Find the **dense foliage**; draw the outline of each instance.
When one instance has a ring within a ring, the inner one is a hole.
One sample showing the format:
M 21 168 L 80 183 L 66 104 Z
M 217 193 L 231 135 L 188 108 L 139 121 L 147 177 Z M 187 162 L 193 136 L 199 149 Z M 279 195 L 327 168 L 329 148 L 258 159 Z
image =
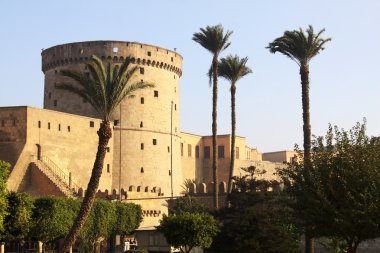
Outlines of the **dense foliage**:
M 246 170 L 252 173 L 250 176 L 245 176 L 240 178 L 234 177 L 235 187 L 229 197 L 230 206 L 221 210 L 217 215 L 218 221 L 222 224 L 221 231 L 215 239 L 210 251 L 213 252 L 227 252 L 266 253 L 288 253 L 299 252 L 299 242 L 300 236 L 296 227 L 293 222 L 293 216 L 291 210 L 282 204 L 278 183 L 274 181 L 269 181 L 257 179 L 256 175 L 260 173 L 254 169 L 256 168 L 252 166 Z
M 172 201 L 170 201 L 169 208 L 169 213 L 172 214 L 180 214 L 185 212 L 192 213 L 207 213 L 208 211 L 206 207 L 200 203 L 199 202 L 196 198 L 192 197 L 190 195 L 188 196 L 184 196 L 176 199 Z
M 7 213 L 4 220 L 4 224 L 5 230 L 2 237 L 8 241 L 20 241 L 28 237 L 32 226 L 32 214 L 34 206 L 34 199 L 29 195 L 25 193 L 11 192 L 7 194 L 6 198 L 8 202 L 7 209 Z
M 7 212 L 7 208 L 6 191 L 6 182 L 9 174 L 10 164 L 4 161 L 1 161 L 0 159 L 0 232 L 1 234 L 4 230 L 4 218 Z
M 380 237 L 380 141 L 379 137 L 367 137 L 365 124 L 358 124 L 348 131 L 330 126 L 328 131 L 324 137 L 315 138 L 312 145 L 311 164 L 309 170 L 304 171 L 301 151 L 297 161 L 290 163 L 288 168 L 281 170 L 280 174 L 286 186 L 286 190 L 289 195 L 289 204 L 296 212 L 297 216 L 302 222 L 303 226 L 312 228 L 313 236 L 325 236 L 347 241 L 347 253 L 356 252 L 357 245 L 364 240 Z
M 180 248 L 181 252 L 188 253 L 195 247 L 208 247 L 211 245 L 213 237 L 216 235 L 219 230 L 216 221 L 213 216 L 205 213 L 196 213 L 182 212 L 184 213 L 175 214 L 167 216 L 165 214 L 160 222 L 160 224 L 156 229 L 164 234 L 169 244 L 177 248 Z

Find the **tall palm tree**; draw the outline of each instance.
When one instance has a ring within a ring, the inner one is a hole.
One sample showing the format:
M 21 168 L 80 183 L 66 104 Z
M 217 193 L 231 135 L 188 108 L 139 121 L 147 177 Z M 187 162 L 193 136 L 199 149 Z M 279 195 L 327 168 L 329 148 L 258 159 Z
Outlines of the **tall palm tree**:
M 314 33 L 313 27 L 310 25 L 306 31 L 306 35 L 302 29 L 291 31 L 285 31 L 283 36 L 280 37 L 271 42 L 267 48 L 273 53 L 280 52 L 294 61 L 300 66 L 299 72 L 301 77 L 302 95 L 303 120 L 304 150 L 304 169 L 307 176 L 308 173 L 308 168 L 310 164 L 311 135 L 309 95 L 309 63 L 311 59 L 324 49 L 324 44 L 331 40 L 331 38 L 324 39 L 319 36 L 326 30 L 324 28 L 317 33 Z M 314 245 L 308 232 L 306 230 L 306 237 L 305 252 L 310 253 L 314 252 Z
M 247 57 L 241 59 L 236 55 L 234 56 L 230 55 L 225 58 L 222 58 L 219 63 L 219 76 L 220 76 L 230 81 L 231 85 L 230 89 L 231 95 L 231 145 L 230 166 L 228 182 L 228 193 L 231 192 L 235 158 L 235 143 L 236 133 L 235 135 L 236 127 L 235 97 L 236 91 L 236 82 L 243 77 L 253 72 L 246 64 L 249 58 Z
M 135 91 L 153 86 L 152 84 L 148 84 L 141 82 L 131 83 L 135 73 L 139 68 L 136 66 L 131 66 L 131 62 L 128 56 L 124 63 L 119 67 L 109 62 L 105 66 L 100 58 L 93 55 L 86 65 L 91 75 L 72 70 L 62 70 L 61 75 L 69 78 L 75 83 L 61 83 L 56 86 L 59 89 L 65 90 L 78 95 L 90 104 L 97 112 L 102 120 L 98 133 L 99 142 L 90 180 L 79 212 L 61 250 L 62 253 L 68 252 L 69 249 L 75 241 L 89 214 L 94 201 L 99 182 L 101 176 L 108 143 L 112 135 L 110 124 L 111 116 L 114 110 L 121 102 L 124 98 L 132 96 Z
M 228 31 L 224 34 L 224 29 L 222 25 L 217 25 L 215 26 L 208 26 L 205 28 L 200 28 L 200 32 L 194 33 L 192 39 L 210 52 L 213 56 L 212 62 L 213 76 L 213 98 L 212 121 L 212 151 L 213 149 L 212 158 L 212 164 L 214 187 L 214 208 L 218 210 L 218 182 L 217 167 L 216 146 L 217 124 L 217 110 L 218 80 L 218 58 L 220 53 L 227 48 L 230 44 L 229 39 L 233 31 Z

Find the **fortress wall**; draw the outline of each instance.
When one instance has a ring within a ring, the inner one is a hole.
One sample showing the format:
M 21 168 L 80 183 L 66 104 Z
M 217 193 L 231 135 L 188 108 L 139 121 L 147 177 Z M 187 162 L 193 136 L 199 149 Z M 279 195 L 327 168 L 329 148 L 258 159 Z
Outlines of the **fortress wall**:
M 202 170 L 203 162 L 203 156 L 204 158 L 203 150 L 204 148 L 202 140 L 202 136 L 191 134 L 181 132 L 181 137 L 180 150 L 181 156 L 182 172 L 183 176 L 183 180 L 189 179 L 191 180 L 195 180 L 198 182 L 202 182 L 203 178 Z M 199 151 L 199 155 L 197 158 L 197 150 L 196 152 L 197 146 Z
M 297 152 L 295 151 L 278 151 L 276 152 L 271 152 L 263 153 L 263 160 L 267 161 L 283 163 L 281 162 L 291 162 L 291 159 L 297 155 Z
M 39 109 L 28 107 L 27 110 L 27 137 L 27 150 L 35 160 L 37 157 L 38 144 L 41 149 L 41 155 L 46 157 L 67 174 L 72 172 L 72 178 L 74 182 L 81 187 L 86 188 L 90 177 L 97 149 L 98 141 L 97 133 L 101 121 L 97 119 L 89 118 L 48 110 Z M 111 138 L 109 143 L 110 151 L 106 155 L 103 172 L 99 187 L 103 189 L 111 189 L 113 149 L 113 142 Z M 110 166 L 107 172 L 107 163 Z
M 139 67 L 138 71 L 133 80 L 153 83 L 156 87 L 149 89 L 137 91 L 134 98 L 126 98 L 115 111 L 113 117 L 118 123 L 114 128 L 115 135 L 113 139 L 114 154 L 113 159 L 112 188 L 124 188 L 132 184 L 139 184 L 143 182 L 147 184 L 159 184 L 165 195 L 171 194 L 171 177 L 169 176 L 171 151 L 173 154 L 173 181 L 182 182 L 182 175 L 179 151 L 179 117 L 180 113 L 179 98 L 179 79 L 182 74 L 182 57 L 175 52 L 158 47 L 134 42 L 110 41 L 89 41 L 59 45 L 42 51 L 42 69 L 45 74 L 45 89 L 44 108 L 76 114 L 96 117 L 96 113 L 79 97 L 64 91 L 55 89 L 55 83 L 65 80 L 58 72 L 62 69 L 74 69 L 82 72 L 86 72 L 84 63 L 94 54 L 106 61 L 110 61 L 116 64 L 121 64 L 127 56 L 131 57 L 132 64 Z M 173 192 L 178 194 L 181 186 L 176 182 Z M 173 151 L 170 147 L 170 136 L 173 132 Z M 153 138 L 158 143 L 153 146 Z M 140 148 L 143 142 L 144 150 Z

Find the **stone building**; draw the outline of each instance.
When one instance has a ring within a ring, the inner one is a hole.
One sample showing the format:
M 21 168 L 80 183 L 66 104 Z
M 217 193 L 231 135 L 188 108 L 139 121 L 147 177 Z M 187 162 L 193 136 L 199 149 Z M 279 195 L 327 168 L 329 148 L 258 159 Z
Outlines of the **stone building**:
M 96 113 L 89 104 L 76 95 L 54 88 L 57 83 L 66 80 L 58 72 L 63 69 L 72 69 L 87 73 L 85 63 L 92 55 L 96 55 L 105 61 L 111 61 L 115 64 L 121 64 L 126 57 L 131 57 L 133 63 L 139 67 L 139 73 L 133 78 L 156 84 L 154 88 L 136 92 L 134 98 L 125 99 L 114 113 L 112 125 L 113 134 L 105 160 L 98 196 L 116 199 L 120 197 L 125 201 L 131 201 L 142 205 L 144 214 L 143 226 L 157 225 L 163 213 L 167 213 L 167 208 L 164 204 L 169 197 L 182 195 L 184 179 L 194 180 L 204 188 L 211 188 L 212 175 L 211 164 L 211 136 L 201 136 L 180 131 L 180 120 L 179 81 L 182 74 L 182 56 L 176 52 L 159 47 L 134 42 L 112 41 L 88 41 L 55 46 L 42 51 L 42 70 L 45 75 L 44 96 L 44 110 L 26 106 L 0 108 L 0 160 L 8 161 L 13 165 L 8 182 L 8 190 L 28 192 L 34 196 L 53 195 L 72 197 L 83 195 L 89 179 L 97 147 L 97 132 L 100 122 Z M 267 171 L 266 176 L 274 178 L 273 171 L 285 161 L 289 161 L 294 153 L 286 151 L 264 154 L 246 145 L 245 137 L 236 137 L 236 149 L 235 176 L 246 173 L 239 168 L 254 165 Z M 219 135 L 217 139 L 219 176 L 222 192 L 228 179 L 231 135 Z

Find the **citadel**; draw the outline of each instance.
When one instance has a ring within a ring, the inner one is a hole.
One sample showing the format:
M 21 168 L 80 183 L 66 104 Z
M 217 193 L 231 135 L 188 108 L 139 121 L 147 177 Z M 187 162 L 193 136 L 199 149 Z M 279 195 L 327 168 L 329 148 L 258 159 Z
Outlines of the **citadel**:
M 7 186 L 9 190 L 29 193 L 34 196 L 53 195 L 71 197 L 83 196 L 90 176 L 98 143 L 97 132 L 101 121 L 92 107 L 78 96 L 55 88 L 56 84 L 65 79 L 58 72 L 63 69 L 72 69 L 86 73 L 85 63 L 92 55 L 96 55 L 105 61 L 111 61 L 115 64 L 121 64 L 127 56 L 132 57 L 132 63 L 139 66 L 139 72 L 135 79 L 155 83 L 155 88 L 137 91 L 134 98 L 125 99 L 114 113 L 112 125 L 113 136 L 109 143 L 99 188 L 98 197 L 133 202 L 142 206 L 144 217 L 141 227 L 157 225 L 163 214 L 167 212 L 166 202 L 169 198 L 183 195 L 185 179 L 193 181 L 189 190 L 194 194 L 203 198 L 211 207 L 212 175 L 211 165 L 212 147 L 212 137 L 182 132 L 180 126 L 180 78 L 182 74 L 182 56 L 176 52 L 159 47 L 134 42 L 114 41 L 88 41 L 55 46 L 42 51 L 42 70 L 45 76 L 43 109 L 25 106 L 7 107 L 0 107 L 0 159 L 11 163 L 12 167 Z M 294 151 L 286 151 L 263 153 L 246 145 L 245 137 L 236 137 L 235 169 L 234 173 L 238 176 L 246 173 L 241 168 L 253 165 L 267 171 L 265 177 L 274 178 L 273 170 L 294 157 Z M 218 135 L 217 140 L 218 169 L 220 183 L 219 187 L 221 195 L 225 194 L 229 171 L 231 135 Z

